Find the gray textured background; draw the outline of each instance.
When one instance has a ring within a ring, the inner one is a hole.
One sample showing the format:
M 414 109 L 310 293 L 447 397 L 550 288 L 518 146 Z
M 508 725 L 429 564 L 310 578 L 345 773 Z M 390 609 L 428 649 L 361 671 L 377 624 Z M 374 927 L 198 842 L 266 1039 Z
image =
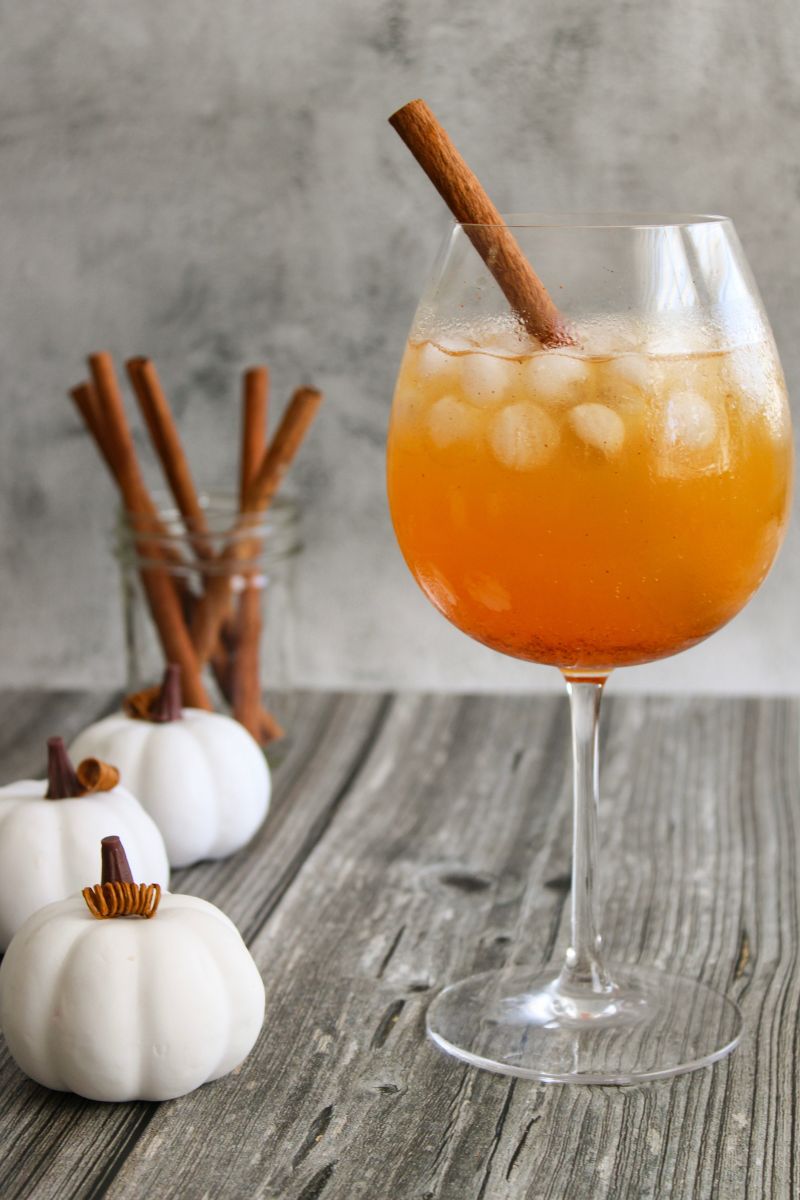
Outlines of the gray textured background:
M 452 630 L 417 593 L 394 545 L 384 499 L 383 445 L 393 380 L 417 296 L 445 223 L 440 202 L 385 120 L 405 100 L 424 95 L 505 209 L 663 209 L 725 212 L 734 216 L 772 317 L 791 392 L 800 384 L 797 132 L 800 112 L 800 12 L 795 0 L 662 0 L 658 3 L 506 0 L 493 6 L 474 0 L 225 0 L 71 0 L 2 0 L 0 167 L 2 458 L 0 683 L 106 684 L 123 677 L 118 592 L 108 547 L 113 495 L 63 393 L 82 376 L 82 355 L 95 347 L 154 356 L 178 410 L 200 479 L 217 486 L 234 478 L 237 370 L 264 357 L 273 369 L 276 403 L 300 380 L 314 380 L 327 393 L 327 410 L 302 454 L 293 485 L 304 506 L 306 551 L 292 574 L 292 616 L 278 627 L 283 682 L 328 684 L 495 687 L 557 686 L 555 673 L 503 660 Z M 755 601 L 727 630 L 687 656 L 620 674 L 620 688 L 793 690 L 798 668 L 798 541 L 791 534 L 779 564 Z

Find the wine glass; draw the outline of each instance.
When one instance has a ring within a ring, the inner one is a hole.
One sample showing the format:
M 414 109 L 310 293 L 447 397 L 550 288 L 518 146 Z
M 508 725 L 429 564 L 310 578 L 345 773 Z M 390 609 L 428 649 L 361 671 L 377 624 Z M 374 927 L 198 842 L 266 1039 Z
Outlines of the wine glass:
M 741 1014 L 732 1000 L 700 983 L 645 967 L 606 964 L 595 903 L 598 784 L 597 730 L 602 689 L 612 669 L 672 655 L 701 641 L 734 617 L 762 582 L 779 549 L 788 519 L 793 455 L 786 391 L 770 328 L 731 221 L 719 216 L 513 215 L 506 222 L 560 310 L 568 333 L 567 344 L 546 348 L 530 337 L 472 244 L 475 227 L 453 226 L 416 314 L 396 387 L 388 443 L 388 495 L 396 535 L 407 564 L 428 599 L 459 629 L 503 654 L 558 667 L 567 682 L 572 718 L 574 813 L 570 944 L 561 969 L 511 966 L 447 986 L 429 1009 L 428 1034 L 440 1048 L 472 1064 L 505 1074 L 556 1082 L 627 1083 L 669 1076 L 714 1062 L 734 1049 L 741 1034 Z

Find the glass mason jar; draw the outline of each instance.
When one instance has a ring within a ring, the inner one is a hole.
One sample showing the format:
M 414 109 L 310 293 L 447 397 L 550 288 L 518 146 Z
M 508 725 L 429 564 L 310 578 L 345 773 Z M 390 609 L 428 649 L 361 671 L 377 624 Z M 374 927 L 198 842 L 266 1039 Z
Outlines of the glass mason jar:
M 291 632 L 289 593 L 292 560 L 301 548 L 297 505 L 289 498 L 277 498 L 266 512 L 239 519 L 237 497 L 231 494 L 211 492 L 200 495 L 207 529 L 199 533 L 189 529 L 168 494 L 155 494 L 158 517 L 153 519 L 120 512 L 115 533 L 115 551 L 121 575 L 127 689 L 135 691 L 158 682 L 164 669 L 164 656 L 142 583 L 141 570 L 164 570 L 174 582 L 188 628 L 210 583 L 217 587 L 220 576 L 228 580 L 229 592 L 214 649 L 203 669 L 202 681 L 217 709 L 234 712 L 237 686 L 243 673 L 253 674 L 260 685 L 267 679 L 273 687 L 287 682 Z

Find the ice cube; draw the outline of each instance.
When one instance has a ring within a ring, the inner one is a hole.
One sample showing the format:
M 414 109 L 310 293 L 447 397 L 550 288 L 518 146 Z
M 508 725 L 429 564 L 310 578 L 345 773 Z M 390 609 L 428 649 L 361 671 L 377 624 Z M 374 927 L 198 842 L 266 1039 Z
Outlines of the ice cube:
M 614 457 L 622 448 L 625 437 L 625 426 L 621 417 L 608 406 L 596 403 L 578 404 L 569 411 L 568 418 L 573 430 L 584 443 L 600 451 L 608 457 Z
M 681 357 L 694 354 L 706 354 L 714 351 L 718 344 L 718 339 L 712 330 L 705 328 L 696 321 L 682 321 L 677 319 L 664 321 L 651 328 L 646 339 L 645 348 L 652 355 L 667 357 Z
M 465 398 L 475 405 L 481 407 L 496 407 L 502 402 L 511 386 L 515 375 L 518 371 L 517 365 L 491 355 L 479 353 L 465 354 L 460 360 L 461 372 L 461 382 Z
M 451 355 L 461 354 L 475 349 L 476 342 L 471 338 L 465 335 L 461 335 L 454 333 L 443 333 L 437 335 L 431 340 L 431 344 L 435 345 L 444 352 Z
M 714 441 L 717 431 L 717 417 L 713 406 L 699 393 L 688 391 L 673 392 L 669 395 L 665 407 L 663 425 L 664 444 L 668 446 L 681 446 L 686 449 L 693 450 L 706 448 Z
M 589 380 L 589 370 L 585 361 L 557 351 L 550 351 L 532 356 L 523 367 L 525 386 L 535 393 L 536 399 L 551 404 L 570 405 L 578 397 L 580 388 Z
M 530 403 L 514 403 L 503 408 L 494 419 L 490 435 L 490 444 L 495 455 L 502 464 L 515 470 L 525 470 L 543 465 L 554 455 L 560 440 L 560 431 L 554 419 L 540 408 Z
M 726 383 L 736 388 L 748 402 L 748 407 L 754 409 L 758 407 L 763 396 L 767 400 L 777 392 L 781 394 L 785 389 L 782 372 L 774 350 L 765 343 L 746 346 L 740 346 L 723 356 L 723 374 Z
M 454 361 L 452 356 L 446 353 L 437 345 L 431 342 L 426 342 L 420 347 L 417 362 L 417 369 L 421 378 L 430 379 L 441 376 L 454 369 Z
M 736 392 L 735 401 L 738 411 L 747 419 L 760 419 L 775 437 L 785 437 L 789 428 L 786 389 L 780 365 L 772 348 L 763 342 L 759 345 L 741 346 L 724 356 L 723 372 L 725 384 Z
M 658 470 L 660 474 L 675 478 L 690 478 L 697 475 L 718 473 L 727 469 L 729 464 L 729 434 L 726 415 L 722 409 L 716 409 L 712 403 L 699 393 L 688 390 L 672 391 L 667 397 L 660 419 L 660 444 L 658 458 Z
M 428 427 L 430 435 L 437 447 L 446 448 L 462 441 L 474 440 L 479 432 L 481 421 L 479 414 L 467 404 L 450 395 L 440 397 L 432 406 L 428 416 Z
M 636 353 L 627 353 L 611 358 L 604 366 L 603 372 L 606 384 L 612 389 L 617 386 L 626 392 L 632 388 L 642 392 L 652 390 L 657 380 L 657 367 L 653 359 L 645 355 Z

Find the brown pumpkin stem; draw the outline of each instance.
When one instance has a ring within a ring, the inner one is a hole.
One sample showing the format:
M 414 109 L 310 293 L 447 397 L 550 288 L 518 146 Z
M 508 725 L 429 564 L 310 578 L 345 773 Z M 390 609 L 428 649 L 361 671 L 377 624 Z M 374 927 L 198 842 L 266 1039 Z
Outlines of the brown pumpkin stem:
M 62 737 L 56 736 L 48 739 L 47 743 L 48 753 L 47 775 L 48 785 L 45 794 L 46 799 L 54 800 L 77 797 L 81 795 L 83 789 L 69 757 Z
M 166 668 L 160 687 L 151 687 L 130 695 L 123 702 L 123 710 L 130 718 L 157 723 L 166 723 L 178 720 L 182 717 L 181 668 L 178 664 L 171 663 Z
M 109 792 L 118 785 L 120 778 L 120 771 L 114 766 L 96 758 L 88 758 L 81 761 L 76 768 L 76 774 L 81 786 L 81 795 L 100 792 Z
M 133 883 L 133 877 L 125 851 L 120 839 L 117 835 L 111 835 L 103 838 L 101 842 L 101 883 Z
M 166 667 L 159 695 L 156 703 L 153 708 L 152 720 L 163 723 L 179 720 L 182 714 L 181 677 L 181 670 L 178 664 L 170 663 Z

